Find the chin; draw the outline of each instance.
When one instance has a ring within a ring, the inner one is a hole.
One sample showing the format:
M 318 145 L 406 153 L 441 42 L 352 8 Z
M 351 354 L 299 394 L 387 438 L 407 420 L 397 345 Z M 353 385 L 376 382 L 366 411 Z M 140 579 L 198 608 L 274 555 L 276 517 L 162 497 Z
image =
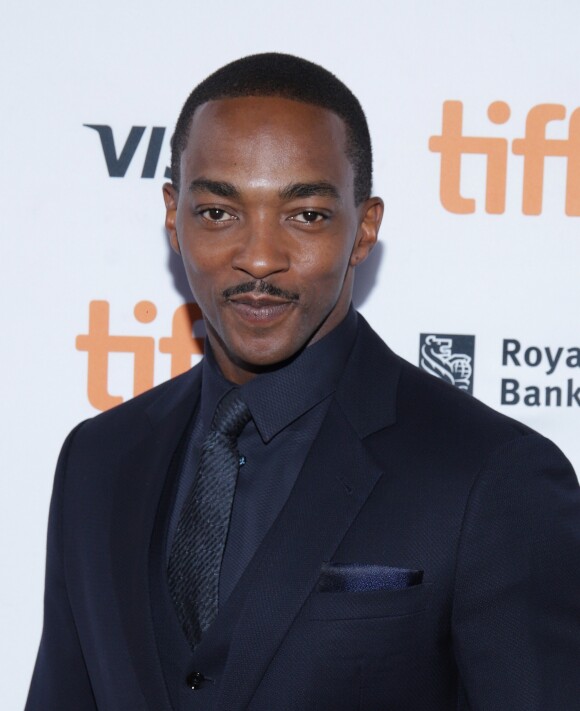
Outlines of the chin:
M 268 354 L 263 352 L 258 354 L 243 354 L 237 361 L 243 368 L 253 372 L 259 372 L 274 369 L 282 365 L 291 360 L 294 354 L 288 355 L 286 352 L 282 354 Z
M 268 348 L 265 344 L 259 345 L 256 348 L 235 350 L 230 351 L 233 357 L 232 360 L 245 370 L 256 373 L 274 370 L 290 361 L 303 350 L 304 344 L 282 348 L 278 347 Z

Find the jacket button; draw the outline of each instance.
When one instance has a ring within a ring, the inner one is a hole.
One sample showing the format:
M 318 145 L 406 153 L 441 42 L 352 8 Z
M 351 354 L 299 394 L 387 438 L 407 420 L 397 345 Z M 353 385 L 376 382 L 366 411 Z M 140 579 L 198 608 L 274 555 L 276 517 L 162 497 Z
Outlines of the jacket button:
M 186 679 L 187 684 L 192 690 L 196 690 L 200 688 L 202 683 L 205 679 L 204 675 L 200 672 L 194 671 L 189 674 Z

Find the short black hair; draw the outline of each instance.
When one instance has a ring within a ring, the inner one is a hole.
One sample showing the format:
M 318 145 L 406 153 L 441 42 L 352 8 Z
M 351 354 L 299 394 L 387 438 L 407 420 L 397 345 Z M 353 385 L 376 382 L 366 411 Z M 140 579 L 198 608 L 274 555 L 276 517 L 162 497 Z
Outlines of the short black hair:
M 346 85 L 326 69 L 312 62 L 292 55 L 277 53 L 262 53 L 238 59 L 220 68 L 195 87 L 185 103 L 179 116 L 171 142 L 171 179 L 174 186 L 179 190 L 180 161 L 182 153 L 186 146 L 194 113 L 199 106 L 211 100 L 252 96 L 273 96 L 286 98 L 328 109 L 338 115 L 345 122 L 347 138 L 346 154 L 353 166 L 355 203 L 359 204 L 370 196 L 372 185 L 372 151 L 369 131 L 365 115 L 358 100 Z

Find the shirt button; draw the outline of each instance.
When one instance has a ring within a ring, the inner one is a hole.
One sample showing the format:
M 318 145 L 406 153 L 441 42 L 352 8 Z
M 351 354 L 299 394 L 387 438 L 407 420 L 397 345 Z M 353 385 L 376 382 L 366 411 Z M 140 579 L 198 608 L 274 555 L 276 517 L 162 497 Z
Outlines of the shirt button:
M 196 690 L 200 688 L 202 683 L 205 679 L 204 675 L 200 672 L 194 671 L 189 674 L 186 679 L 187 684 L 192 690 Z

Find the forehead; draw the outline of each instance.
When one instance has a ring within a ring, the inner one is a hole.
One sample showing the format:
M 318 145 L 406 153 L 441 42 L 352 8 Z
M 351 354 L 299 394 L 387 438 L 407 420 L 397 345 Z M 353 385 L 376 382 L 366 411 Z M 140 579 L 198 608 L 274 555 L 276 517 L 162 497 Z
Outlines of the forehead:
M 303 179 L 309 176 L 318 179 L 353 182 L 352 167 L 346 155 L 346 128 L 343 120 L 332 111 L 314 105 L 278 97 L 243 97 L 210 101 L 198 107 L 193 116 L 186 148 L 183 153 L 181 163 L 181 182 L 196 179 L 198 173 L 228 171 L 269 175 L 278 179 Z

